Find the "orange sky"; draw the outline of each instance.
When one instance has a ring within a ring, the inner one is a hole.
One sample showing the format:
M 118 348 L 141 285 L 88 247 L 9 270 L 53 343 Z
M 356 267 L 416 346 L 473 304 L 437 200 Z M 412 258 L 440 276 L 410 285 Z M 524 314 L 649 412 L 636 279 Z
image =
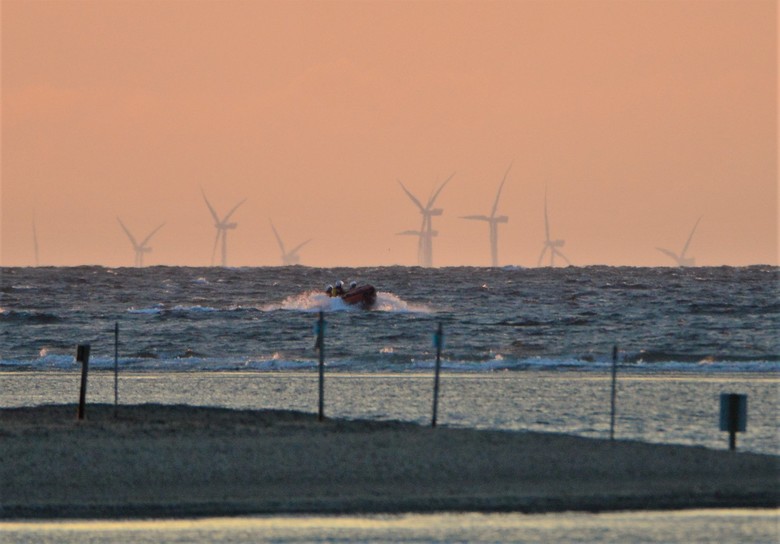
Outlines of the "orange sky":
M 499 263 L 535 267 L 544 239 L 543 200 L 547 186 L 552 235 L 567 240 L 563 251 L 575 265 L 671 265 L 656 245 L 679 251 L 698 217 L 703 216 L 688 253 L 701 265 L 778 263 L 777 1 L 631 1 L 238 1 L 2 0 L 2 221 L 0 262 L 6 266 L 34 264 L 32 217 L 37 225 L 41 265 L 133 265 L 133 252 L 115 217 L 119 216 L 139 238 L 165 220 L 145 264 L 209 265 L 215 230 L 199 190 L 201 185 L 220 214 L 247 197 L 233 217 L 239 227 L 228 235 L 229 265 L 276 265 L 281 260 L 268 220 L 272 219 L 290 246 L 314 238 L 301 252 L 301 263 L 315 266 L 412 265 L 417 263 L 417 240 L 395 233 L 420 227 L 420 216 L 396 180 L 426 201 L 436 183 L 456 173 L 437 201 L 445 215 L 435 218 L 434 265 L 487 265 L 490 261 L 487 226 L 458 216 L 489 213 L 504 170 L 513 163 L 497 212 L 510 218 L 499 230 Z

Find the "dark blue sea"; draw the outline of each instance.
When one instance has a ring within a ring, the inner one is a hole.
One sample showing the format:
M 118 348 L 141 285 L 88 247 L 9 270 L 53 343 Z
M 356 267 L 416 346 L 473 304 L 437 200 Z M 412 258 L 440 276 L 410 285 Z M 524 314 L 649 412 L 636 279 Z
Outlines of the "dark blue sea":
M 777 372 L 780 368 L 780 268 L 771 266 L 700 268 L 437 268 L 397 267 L 325 269 L 299 267 L 203 268 L 175 267 L 123 268 L 83 267 L 2 268 L 0 279 L 0 368 L 8 370 L 75 369 L 75 344 L 88 343 L 92 345 L 91 366 L 113 368 L 116 323 L 119 328 L 119 366 L 133 371 L 307 371 L 316 365 L 315 324 L 322 309 L 326 318 L 325 355 L 329 371 L 401 373 L 431 368 L 435 357 L 432 336 L 439 322 L 444 328 L 443 368 L 472 373 L 533 370 L 602 370 L 611 363 L 613 345 L 619 346 L 619 364 L 634 371 L 652 373 L 674 370 L 705 374 L 713 372 Z M 338 280 L 374 284 L 379 294 L 375 308 L 365 311 L 324 295 L 324 288 Z

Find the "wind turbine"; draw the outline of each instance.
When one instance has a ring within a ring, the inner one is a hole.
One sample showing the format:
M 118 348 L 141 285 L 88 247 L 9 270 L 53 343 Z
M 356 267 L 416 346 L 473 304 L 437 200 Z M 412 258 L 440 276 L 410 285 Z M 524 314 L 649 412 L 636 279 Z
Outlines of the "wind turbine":
M 491 248 L 491 266 L 498 267 L 498 252 L 497 248 L 498 230 L 498 223 L 508 223 L 508 216 L 496 216 L 497 208 L 502 189 L 512 165 L 510 164 L 500 184 L 490 216 L 480 215 L 461 216 L 462 219 L 484 221 L 488 222 Z
M 32 229 L 33 240 L 34 256 L 34 262 L 36 267 L 40 266 L 39 265 L 39 248 L 36 225 L 35 216 L 33 214 Z
M 679 256 L 670 250 L 658 247 L 656 249 L 673 259 L 679 267 L 695 266 L 695 259 L 692 257 L 686 257 L 686 253 L 691 242 L 692 238 L 701 219 L 699 216 Z
M 545 206 L 544 210 L 545 226 L 545 239 L 544 246 L 538 261 L 537 266 L 541 266 L 542 261 L 547 251 L 550 250 L 550 267 L 554 267 L 554 257 L 557 255 L 564 259 L 569 266 L 571 264 L 567 257 L 561 252 L 559 248 L 563 247 L 566 241 L 561 239 L 555 240 L 551 240 L 547 208 L 547 191 L 545 188 Z
M 433 207 L 436 199 L 442 190 L 456 173 L 453 173 L 434 191 L 425 206 L 406 188 L 399 179 L 398 182 L 404 191 L 418 208 L 422 216 L 422 223 L 420 229 L 416 231 L 409 230 L 398 233 L 398 235 L 413 235 L 418 236 L 418 262 L 420 266 L 427 267 L 433 266 L 432 255 L 432 241 L 433 237 L 438 235 L 437 231 L 433 230 L 432 225 L 432 216 L 439 216 L 443 214 L 443 209 Z
M 118 222 L 128 237 L 135 251 L 135 255 L 134 266 L 139 267 L 143 267 L 143 257 L 144 253 L 150 253 L 153 249 L 147 246 L 147 245 L 153 236 L 165 223 L 161 224 L 153 230 L 139 243 L 138 243 L 129 230 L 124 224 L 121 219 L 117 217 Z
M 221 241 L 221 266 L 227 266 L 227 248 L 226 239 L 228 230 L 236 229 L 237 223 L 232 223 L 228 222 L 232 214 L 247 200 L 245 199 L 236 204 L 221 220 L 208 200 L 201 186 L 201 191 L 205 202 L 215 222 L 215 226 L 217 232 L 212 252 L 211 265 L 213 266 L 217 247 Z
M 299 264 L 300 258 L 298 252 L 301 248 L 311 241 L 311 238 L 300 244 L 288 252 L 285 250 L 285 246 L 272 221 L 271 222 L 271 226 L 280 248 L 283 265 L 287 266 Z

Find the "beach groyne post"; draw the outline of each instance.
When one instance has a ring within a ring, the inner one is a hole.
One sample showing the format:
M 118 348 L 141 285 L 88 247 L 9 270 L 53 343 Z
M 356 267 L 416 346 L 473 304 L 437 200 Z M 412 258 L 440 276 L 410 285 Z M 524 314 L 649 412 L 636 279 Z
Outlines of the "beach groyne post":
M 76 361 L 82 363 L 81 381 L 79 402 L 78 411 L 78 420 L 83 420 L 85 417 L 85 407 L 87 383 L 88 366 L 90 351 L 90 344 L 79 344 L 77 347 Z
M 319 350 L 319 363 L 318 367 L 319 371 L 319 382 L 318 391 L 319 395 L 318 406 L 318 421 L 324 421 L 324 331 L 325 327 L 324 312 L 320 311 L 316 329 L 317 338 L 315 348 Z
M 743 394 L 725 393 L 720 394 L 720 430 L 729 432 L 729 450 L 733 451 L 736 450 L 736 432 L 746 432 L 747 422 L 747 395 Z
M 119 333 L 119 326 L 118 322 L 115 322 L 114 333 L 114 337 L 115 343 L 114 348 L 114 417 L 117 417 L 118 403 L 118 355 Z
M 443 326 L 441 322 L 439 322 L 437 330 L 434 336 L 434 345 L 436 349 L 435 374 L 432 413 L 432 427 L 436 428 L 437 422 L 437 412 L 438 402 L 441 360 L 441 355 L 443 340 Z
M 612 352 L 611 382 L 611 401 L 610 424 L 610 440 L 614 440 L 615 415 L 616 411 L 616 388 L 617 370 L 618 346 L 614 344 Z

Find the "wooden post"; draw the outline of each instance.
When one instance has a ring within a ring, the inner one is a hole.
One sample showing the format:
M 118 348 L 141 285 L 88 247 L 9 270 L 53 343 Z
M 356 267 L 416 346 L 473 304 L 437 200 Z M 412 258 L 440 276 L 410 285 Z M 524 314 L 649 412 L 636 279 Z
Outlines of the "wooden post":
M 616 388 L 617 366 L 617 360 L 618 348 L 616 344 L 613 348 L 612 358 L 611 391 L 611 406 L 610 429 L 610 440 L 614 440 L 615 410 L 616 412 Z
M 90 344 L 79 344 L 77 347 L 77 355 L 76 360 L 82 363 L 81 383 L 78 413 L 78 420 L 83 420 L 85 417 L 85 405 L 87 382 L 88 367 L 90 348 Z
M 316 329 L 317 333 L 316 347 L 319 351 L 319 395 L 318 418 L 319 422 L 324 420 L 324 331 L 325 325 L 324 316 L 324 312 L 320 311 Z
M 432 411 L 432 427 L 436 428 L 437 420 L 437 410 L 439 390 L 440 370 L 440 361 L 443 339 L 443 330 L 442 323 L 439 322 L 437 331 L 434 336 L 434 343 L 436 350 L 435 377 L 434 384 L 433 406 Z
M 118 353 L 119 331 L 119 327 L 118 322 L 115 322 L 114 334 L 115 338 L 114 363 L 114 416 L 116 419 L 118 408 Z

